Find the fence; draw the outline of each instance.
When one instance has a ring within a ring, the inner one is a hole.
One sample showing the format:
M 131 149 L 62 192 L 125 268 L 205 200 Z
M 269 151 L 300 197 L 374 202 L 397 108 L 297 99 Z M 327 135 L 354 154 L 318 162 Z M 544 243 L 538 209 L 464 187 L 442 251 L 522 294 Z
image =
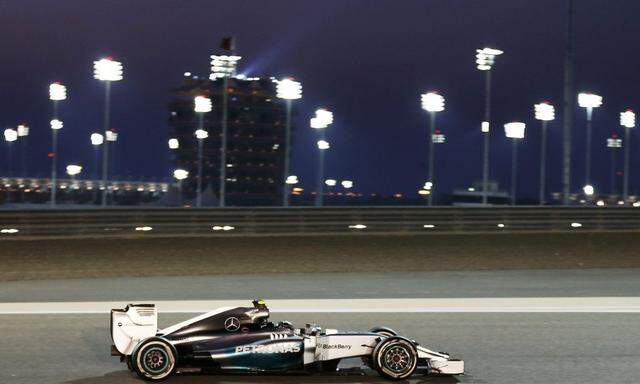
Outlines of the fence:
M 82 210 L 69 210 L 0 211 L 0 239 L 31 237 L 88 237 L 154 235 L 173 236 L 228 235 L 294 235 L 317 234 L 382 233 L 474 233 L 556 231 L 629 231 L 640 230 L 640 208 L 624 207 L 550 207 L 478 208 L 374 207 L 343 207 L 297 208 L 166 209 L 153 209 L 125 208 Z

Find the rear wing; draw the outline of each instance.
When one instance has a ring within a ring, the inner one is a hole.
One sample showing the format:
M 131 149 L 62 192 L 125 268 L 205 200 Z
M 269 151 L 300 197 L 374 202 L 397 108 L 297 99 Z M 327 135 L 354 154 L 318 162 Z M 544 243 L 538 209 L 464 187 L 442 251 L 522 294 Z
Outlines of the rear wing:
M 117 353 L 123 355 L 129 355 L 137 344 L 142 340 L 156 335 L 158 329 L 157 324 L 157 309 L 154 304 L 129 304 L 123 309 L 112 309 L 110 315 L 110 328 L 112 340 Z

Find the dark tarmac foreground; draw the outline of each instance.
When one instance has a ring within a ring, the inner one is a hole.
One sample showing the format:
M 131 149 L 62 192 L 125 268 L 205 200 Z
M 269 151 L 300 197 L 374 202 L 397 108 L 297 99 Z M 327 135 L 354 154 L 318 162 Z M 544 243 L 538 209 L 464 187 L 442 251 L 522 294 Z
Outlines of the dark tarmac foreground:
M 309 314 L 278 314 L 272 316 L 274 320 L 288 319 L 299 325 L 309 322 L 315 322 L 325 327 L 352 330 L 367 329 L 375 325 L 387 325 L 433 349 L 446 351 L 466 361 L 467 374 L 456 379 L 449 378 L 416 376 L 409 383 L 538 383 L 615 384 L 640 382 L 640 337 L 637 314 L 479 314 Z M 0 333 L 3 337 L 0 352 L 0 383 L 14 384 L 53 383 L 86 384 L 119 383 L 142 383 L 114 357 L 109 356 L 110 342 L 107 314 L 99 315 L 0 315 Z M 378 383 L 387 382 L 373 375 L 360 376 L 216 376 L 185 375 L 172 378 L 166 383 L 298 383 Z M 192 315 L 160 313 L 159 318 L 161 327 L 189 318 Z

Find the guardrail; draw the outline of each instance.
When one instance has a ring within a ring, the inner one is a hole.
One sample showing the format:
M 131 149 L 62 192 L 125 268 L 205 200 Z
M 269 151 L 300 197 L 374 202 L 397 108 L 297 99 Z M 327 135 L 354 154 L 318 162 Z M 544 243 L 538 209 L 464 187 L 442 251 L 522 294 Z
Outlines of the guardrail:
M 640 231 L 640 208 L 624 207 L 528 207 L 506 208 L 465 208 L 449 207 L 437 208 L 415 207 L 332 207 L 312 208 L 293 207 L 287 208 L 172 209 L 158 208 L 133 209 L 119 208 L 100 210 L 0 211 L 0 239 L 34 237 L 113 237 L 145 235 L 180 236 L 225 235 L 293 235 L 316 234 L 383 233 L 493 233 L 501 231 L 515 232 L 588 230 L 593 231 Z

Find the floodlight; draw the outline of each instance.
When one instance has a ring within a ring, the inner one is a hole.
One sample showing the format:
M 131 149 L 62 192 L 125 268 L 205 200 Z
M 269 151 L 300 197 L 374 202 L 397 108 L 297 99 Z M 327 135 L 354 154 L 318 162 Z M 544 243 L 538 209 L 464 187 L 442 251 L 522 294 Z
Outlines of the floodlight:
M 521 122 L 512 122 L 504 125 L 505 133 L 508 138 L 517 139 L 523 139 L 525 135 L 525 132 L 526 124 Z
M 199 129 L 195 131 L 196 138 L 199 139 L 207 139 L 208 137 L 209 136 L 207 131 L 200 129 Z
M 277 82 L 276 92 L 277 90 L 277 97 L 280 98 L 290 100 L 300 99 L 302 96 L 302 88 L 301 83 L 289 78 L 285 78 Z
M 90 140 L 92 145 L 97 146 L 102 145 L 104 141 L 104 137 L 102 134 L 98 133 L 92 133 L 90 136 Z
M 67 98 L 67 94 L 66 87 L 63 85 L 57 82 L 50 84 L 49 89 L 49 96 L 50 100 L 55 101 L 59 101 L 64 100 Z
M 555 110 L 554 106 L 546 102 L 542 102 L 534 106 L 535 110 L 535 119 L 543 121 L 551 121 L 555 119 Z
M 202 96 L 196 96 L 194 99 L 194 111 L 198 113 L 206 113 L 211 112 L 212 108 L 212 103 L 210 98 Z
M 421 98 L 422 109 L 429 112 L 440 112 L 444 110 L 445 101 L 444 97 L 434 92 L 429 93 L 423 94 L 422 93 Z
M 123 67 L 121 63 L 110 58 L 105 58 L 94 62 L 94 78 L 103 81 L 118 81 L 123 79 Z

